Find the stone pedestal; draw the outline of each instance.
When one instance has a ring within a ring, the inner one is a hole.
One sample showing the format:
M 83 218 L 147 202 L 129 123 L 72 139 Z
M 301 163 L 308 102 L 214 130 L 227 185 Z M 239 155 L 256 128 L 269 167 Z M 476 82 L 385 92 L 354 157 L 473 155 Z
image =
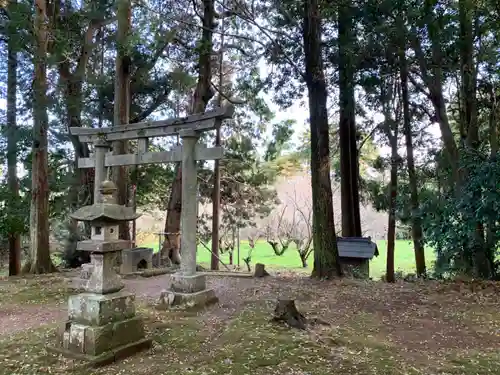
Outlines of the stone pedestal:
M 96 365 L 103 365 L 136 353 L 151 346 L 152 340 L 146 338 L 142 320 L 135 315 L 134 295 L 122 290 L 123 284 L 118 275 L 113 274 L 112 264 L 115 256 L 109 254 L 92 254 L 94 268 L 85 286 L 86 292 L 75 295 L 69 297 L 68 320 L 59 333 L 58 345 L 46 348 L 51 352 L 55 352 L 71 358 L 86 360 Z
M 160 309 L 168 308 L 173 306 L 202 307 L 218 302 L 218 299 L 213 289 L 206 289 L 206 278 L 204 274 L 186 275 L 179 273 L 171 275 L 172 283 L 169 290 L 162 291 L 157 307 Z
M 122 291 L 105 295 L 100 295 L 92 293 L 83 293 L 69 297 L 69 319 L 64 328 L 60 333 L 59 347 L 51 349 L 66 356 L 98 362 L 106 361 L 110 362 L 115 360 L 116 355 L 125 350 L 130 353 L 150 346 L 151 340 L 145 339 L 145 333 L 142 320 L 135 316 L 134 295 Z

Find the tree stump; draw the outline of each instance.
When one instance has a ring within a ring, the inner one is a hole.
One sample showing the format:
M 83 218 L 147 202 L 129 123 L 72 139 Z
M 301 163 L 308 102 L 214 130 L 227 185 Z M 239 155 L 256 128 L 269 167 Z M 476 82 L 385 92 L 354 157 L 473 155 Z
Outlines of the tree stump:
M 274 316 L 272 320 L 276 322 L 285 322 L 290 326 L 294 328 L 305 330 L 306 328 L 307 320 L 296 308 L 294 300 L 278 300 L 278 302 L 274 312 Z
M 270 275 L 265 269 L 265 265 L 260 263 L 255 264 L 255 268 L 254 277 L 259 277 L 259 278 L 267 276 L 271 276 Z

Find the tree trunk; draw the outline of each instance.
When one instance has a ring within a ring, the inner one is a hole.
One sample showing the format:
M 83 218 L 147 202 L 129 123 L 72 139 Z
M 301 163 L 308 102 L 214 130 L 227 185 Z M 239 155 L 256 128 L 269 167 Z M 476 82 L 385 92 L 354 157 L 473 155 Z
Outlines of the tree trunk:
M 355 113 L 354 78 L 353 45 L 355 41 L 352 22 L 353 17 L 350 0 L 341 0 L 339 4 L 338 18 L 339 48 L 338 54 L 339 70 L 340 123 L 339 128 L 340 163 L 341 185 L 342 236 L 349 237 L 358 237 L 362 235 L 361 228 L 358 179 L 359 171 L 356 136 Z
M 211 270 L 219 270 L 219 238 L 220 216 L 220 165 L 219 160 L 215 160 L 214 165 L 214 183 L 212 195 L 212 230 L 211 253 Z M 216 128 L 216 146 L 220 146 L 221 137 L 220 132 L 220 128 Z
M 172 183 L 171 193 L 168 204 L 166 221 L 164 230 L 165 234 L 165 239 L 163 243 L 161 252 L 162 254 L 161 258 L 166 259 L 168 257 L 173 264 L 180 264 L 180 233 L 181 229 L 180 227 L 181 217 L 182 185 L 182 171 L 180 163 L 177 163 L 175 169 L 175 173 L 176 177 Z
M 273 241 L 267 241 L 268 243 L 272 248 L 276 256 L 282 256 L 287 249 L 288 249 L 289 245 L 282 245 L 277 242 Z
M 8 205 L 9 210 L 12 216 L 21 214 L 16 209 L 16 204 L 19 199 L 19 189 L 17 173 L 17 101 L 17 68 L 18 64 L 16 42 L 17 42 L 13 36 L 15 30 L 10 30 L 8 41 L 8 66 L 7 89 L 7 153 L 8 175 L 8 186 L 10 195 Z M 9 276 L 19 275 L 21 267 L 21 245 L 19 228 L 10 228 L 8 236 L 9 248 Z M 10 6 L 14 8 L 15 2 L 11 1 Z
M 201 38 L 198 49 L 199 54 L 198 65 L 198 79 L 196 88 L 194 94 L 190 114 L 203 113 L 214 94 L 211 85 L 212 72 L 211 65 L 211 59 L 213 47 L 213 30 L 215 26 L 214 19 L 215 15 L 214 0 L 203 0 L 204 9 L 203 18 L 203 26 Z M 180 165 L 176 165 L 176 178 L 172 186 L 169 200 L 167 216 L 165 226 L 165 232 L 170 233 L 179 233 L 181 216 L 182 205 L 181 201 L 182 195 L 182 171 Z M 172 247 L 171 254 L 179 254 L 179 241 L 165 241 L 162 248 L 162 252 Z
M 396 88 L 391 75 L 387 73 L 382 68 L 381 74 L 386 76 L 382 81 L 380 86 L 382 110 L 384 117 L 384 132 L 389 141 L 391 149 L 391 162 L 390 179 L 388 193 L 388 229 L 387 248 L 386 271 L 386 282 L 395 282 L 395 268 L 394 263 L 396 228 L 396 211 L 398 164 L 399 157 L 398 152 L 398 135 L 399 105 L 394 108 L 392 104 L 397 95 Z M 393 67 L 395 62 L 394 53 L 398 52 L 397 50 L 391 51 L 389 48 L 386 55 L 386 66 Z
M 429 98 L 433 105 L 435 111 L 436 119 L 439 125 L 442 139 L 447 158 L 451 168 L 454 183 L 458 183 L 459 179 L 459 171 L 458 164 L 459 152 L 451 129 L 447 112 L 446 103 L 443 95 L 442 48 L 440 35 L 441 31 L 439 22 L 433 17 L 433 10 L 430 6 L 431 2 L 427 2 L 425 12 L 425 20 L 431 44 L 431 66 L 429 67 L 424 53 L 422 49 L 421 42 L 417 33 L 412 31 L 411 40 L 419 66 L 423 80 L 429 92 Z
M 412 223 L 412 236 L 414 247 L 417 277 L 425 275 L 426 271 L 425 254 L 423 242 L 423 233 L 421 221 L 418 215 L 419 207 L 419 202 L 416 173 L 415 169 L 412 134 L 411 117 L 409 106 L 408 75 L 408 66 L 406 56 L 406 43 L 407 45 L 406 28 L 403 19 L 399 17 L 400 26 L 399 30 L 401 41 L 399 51 L 400 74 L 403 108 L 403 122 L 406 145 L 407 157 L 407 164 L 409 180 L 410 196 L 412 211 L 411 217 Z
M 459 8 L 460 32 L 460 52 L 461 74 L 461 95 L 462 103 L 461 124 L 466 133 L 467 147 L 473 150 L 477 150 L 480 146 L 479 129 L 477 118 L 477 83 L 474 58 L 474 42 L 475 38 L 473 25 L 474 21 L 475 6 L 474 2 L 467 0 L 461 0 L 458 2 Z M 493 275 L 493 269 L 492 265 L 494 256 L 489 256 L 486 246 L 484 227 L 484 223 L 480 222 L 476 223 L 473 235 L 474 237 L 473 251 L 474 257 L 473 263 L 474 269 L 474 273 L 481 278 L 490 279 Z M 477 202 L 481 202 L 481 192 L 476 191 L 472 201 L 473 205 L 470 209 L 471 213 L 475 211 Z M 467 174 L 467 170 L 463 170 Z
M 301 253 L 299 253 L 300 258 L 301 260 L 302 266 L 303 268 L 307 268 L 308 266 L 307 260 L 307 256 L 305 254 Z
M 396 224 L 396 209 L 397 187 L 398 150 L 397 147 L 397 122 L 393 120 L 393 128 L 391 140 L 391 170 L 390 175 L 389 198 L 388 232 L 387 249 L 386 278 L 386 282 L 395 282 L 395 267 L 394 263 L 395 259 L 395 246 Z
M 220 215 L 220 203 L 221 197 L 220 190 L 221 186 L 220 175 L 220 160 L 214 160 L 214 183 L 212 195 L 212 231 L 211 254 L 211 270 L 219 270 L 219 259 Z M 219 71 L 218 71 L 219 94 L 217 98 L 217 105 L 221 107 L 223 98 L 222 93 L 224 89 L 224 51 L 225 45 L 226 17 L 221 20 L 221 26 L 219 54 Z M 221 130 L 219 125 L 216 130 L 216 135 L 215 146 L 221 146 Z M 227 3 L 223 0 L 222 7 L 225 8 Z
M 46 273 L 53 272 L 55 268 L 51 261 L 49 243 L 49 195 L 48 172 L 48 144 L 47 79 L 46 73 L 47 67 L 47 45 L 48 41 L 47 4 L 45 0 L 35 0 L 35 20 L 34 30 L 36 38 L 36 49 L 34 57 L 35 78 L 33 84 L 34 91 L 33 116 L 34 121 L 33 132 L 32 161 L 32 188 L 30 218 L 31 256 L 30 273 Z
M 119 0 L 117 14 L 118 21 L 117 34 L 117 53 L 115 70 L 114 115 L 114 126 L 129 124 L 130 101 L 131 59 L 127 54 L 128 46 L 128 37 L 131 27 L 131 5 L 130 0 Z M 118 203 L 122 205 L 128 205 L 128 168 L 125 166 L 113 167 L 112 176 L 117 188 L 117 193 Z M 124 154 L 128 152 L 128 141 L 115 141 L 112 146 L 114 155 Z M 119 232 L 119 239 L 130 240 L 130 232 L 128 222 L 120 223 Z
M 490 96 L 490 102 L 491 107 L 489 119 L 489 131 L 490 153 L 490 160 L 495 161 L 498 156 L 498 145 L 499 141 L 498 130 L 499 125 L 498 122 L 498 113 L 497 113 L 500 109 L 500 107 L 497 102 L 495 88 L 492 86 Z M 489 252 L 494 254 L 495 250 L 495 235 L 498 227 L 495 218 L 491 217 L 488 224 L 487 228 L 486 237 L 486 247 Z M 500 269 L 495 270 L 500 272 Z
M 308 89 L 310 120 L 311 144 L 311 176 L 313 211 L 314 255 L 314 268 L 311 276 L 321 278 L 329 278 L 336 275 L 341 276 L 342 272 L 339 260 L 334 220 L 333 203 L 330 174 L 329 126 L 328 122 L 326 81 L 324 76 L 321 46 L 321 19 L 319 12 L 318 0 L 304 0 L 303 36 L 306 72 L 305 77 Z
M 81 116 L 83 108 L 82 87 L 86 77 L 86 72 L 88 60 L 94 46 L 93 41 L 94 34 L 97 28 L 97 24 L 90 23 L 86 31 L 82 43 L 82 49 L 75 68 L 71 73 L 71 64 L 69 60 L 60 56 L 61 60 L 58 65 L 59 76 L 64 88 L 63 91 L 66 110 L 66 119 L 68 128 L 75 127 L 82 127 Z M 95 178 L 93 169 L 86 170 L 78 168 L 78 159 L 91 156 L 88 144 L 80 142 L 78 136 L 69 135 L 75 154 L 72 183 L 70 185 L 67 199 L 69 211 L 74 211 L 83 205 L 88 205 L 93 203 L 94 180 Z M 67 227 L 70 232 L 65 245 L 66 259 L 69 267 L 77 267 L 84 263 L 90 262 L 90 253 L 76 250 L 77 243 L 80 239 L 77 221 L 70 218 Z M 85 224 L 85 231 L 87 236 L 90 236 L 90 226 Z

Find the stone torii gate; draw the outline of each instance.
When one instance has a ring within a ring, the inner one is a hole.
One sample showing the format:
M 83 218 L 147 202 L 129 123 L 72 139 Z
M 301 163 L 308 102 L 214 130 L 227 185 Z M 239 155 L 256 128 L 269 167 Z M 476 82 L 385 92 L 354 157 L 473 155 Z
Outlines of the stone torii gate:
M 78 168 L 95 168 L 94 195 L 94 202 L 98 201 L 100 197 L 99 187 L 106 177 L 106 167 L 125 166 L 159 163 L 182 162 L 182 200 L 181 223 L 182 228 L 181 239 L 182 254 L 180 271 L 172 276 L 172 285 L 165 296 L 169 304 L 198 303 L 206 303 L 216 298 L 213 290 L 207 290 L 205 284 L 205 275 L 196 273 L 197 228 L 197 169 L 196 160 L 214 160 L 223 158 L 223 149 L 219 147 L 207 147 L 198 143 L 200 133 L 217 128 L 221 125 L 222 120 L 232 118 L 234 111 L 234 107 L 228 106 L 211 111 L 180 118 L 156 121 L 152 121 L 116 126 L 108 128 L 84 128 L 74 127 L 70 128 L 70 133 L 78 138 L 83 143 L 91 143 L 94 147 L 94 154 L 88 158 L 78 158 Z M 182 140 L 182 145 L 165 152 L 149 152 L 149 139 L 155 137 L 173 136 L 178 134 Z M 109 151 L 111 141 L 138 140 L 138 148 L 135 154 L 114 155 Z

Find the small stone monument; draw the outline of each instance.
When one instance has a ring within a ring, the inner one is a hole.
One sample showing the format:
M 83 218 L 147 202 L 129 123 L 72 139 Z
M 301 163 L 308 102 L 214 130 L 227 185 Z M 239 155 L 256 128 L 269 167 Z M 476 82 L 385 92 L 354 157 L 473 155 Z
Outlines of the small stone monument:
M 69 297 L 69 317 L 61 334 L 59 345 L 48 349 L 69 357 L 91 361 L 96 364 L 110 363 L 150 347 L 152 341 L 146 338 L 142 319 L 135 315 L 134 295 L 122 290 L 124 285 L 120 277 L 114 270 L 115 260 L 122 250 L 130 247 L 130 241 L 118 239 L 118 227 L 120 222 L 133 220 L 140 216 L 134 213 L 134 209 L 116 204 L 114 194 L 116 188 L 112 181 L 105 181 L 100 185 L 101 201 L 81 208 L 71 215 L 73 219 L 91 222 L 91 239 L 79 242 L 76 249 L 91 252 L 91 269 L 89 277 L 82 285 L 84 292 Z

